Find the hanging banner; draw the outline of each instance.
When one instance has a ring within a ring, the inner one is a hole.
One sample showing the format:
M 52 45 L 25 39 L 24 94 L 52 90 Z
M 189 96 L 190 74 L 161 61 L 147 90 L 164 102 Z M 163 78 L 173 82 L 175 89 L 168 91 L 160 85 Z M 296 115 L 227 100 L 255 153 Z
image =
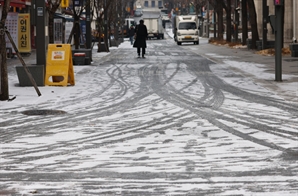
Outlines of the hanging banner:
M 30 14 L 26 13 L 22 13 L 18 14 L 18 49 L 20 53 L 30 53 L 31 51 L 31 46 L 30 29 Z

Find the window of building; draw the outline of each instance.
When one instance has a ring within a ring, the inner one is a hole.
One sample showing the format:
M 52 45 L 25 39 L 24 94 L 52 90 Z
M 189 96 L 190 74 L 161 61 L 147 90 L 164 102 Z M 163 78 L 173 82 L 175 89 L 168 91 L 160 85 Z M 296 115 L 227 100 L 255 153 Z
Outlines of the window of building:
M 163 7 L 162 1 L 158 1 L 158 7 Z
M 149 5 L 148 1 L 145 1 L 144 3 L 144 7 L 149 7 Z
M 155 6 L 155 1 L 152 1 L 151 3 L 151 7 L 154 8 Z

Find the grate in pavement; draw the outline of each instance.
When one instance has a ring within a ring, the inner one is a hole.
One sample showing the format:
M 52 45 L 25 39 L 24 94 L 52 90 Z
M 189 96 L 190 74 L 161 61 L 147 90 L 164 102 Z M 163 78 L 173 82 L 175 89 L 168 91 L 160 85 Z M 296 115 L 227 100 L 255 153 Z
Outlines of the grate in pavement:
M 27 115 L 59 115 L 66 114 L 66 112 L 61 110 L 25 110 L 27 111 L 23 111 L 22 114 Z
M 298 61 L 298 59 L 284 59 L 284 61 L 291 62 L 293 62 Z

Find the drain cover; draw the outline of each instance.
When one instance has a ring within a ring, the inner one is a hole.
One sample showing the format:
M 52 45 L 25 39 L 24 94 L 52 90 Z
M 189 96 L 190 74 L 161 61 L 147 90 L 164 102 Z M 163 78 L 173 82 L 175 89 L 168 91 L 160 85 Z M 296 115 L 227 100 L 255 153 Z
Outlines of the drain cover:
M 27 111 L 23 111 L 22 114 L 29 115 L 57 115 L 66 114 L 66 112 L 61 110 L 25 110 Z

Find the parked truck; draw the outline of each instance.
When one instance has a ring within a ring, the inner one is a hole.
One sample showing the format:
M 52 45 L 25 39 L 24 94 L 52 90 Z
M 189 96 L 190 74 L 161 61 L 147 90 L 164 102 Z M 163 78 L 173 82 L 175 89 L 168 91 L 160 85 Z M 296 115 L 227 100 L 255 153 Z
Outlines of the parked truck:
M 199 44 L 199 30 L 198 17 L 195 15 L 177 15 L 172 18 L 173 28 L 174 40 L 178 43 L 176 44 L 181 45 L 182 42 L 192 42 L 195 44 Z
M 136 24 L 133 18 L 125 18 L 125 22 L 123 28 L 122 27 L 122 32 L 119 32 L 120 34 L 124 33 L 122 34 L 126 37 L 129 37 L 128 32 L 130 28 L 133 24 L 134 27 Z
M 162 21 L 162 24 L 165 29 L 165 26 L 168 21 L 169 22 L 170 22 L 169 13 L 168 15 L 168 10 L 166 9 L 161 9 L 160 12 L 161 17 Z
M 151 39 L 151 38 L 164 39 L 164 29 L 162 25 L 162 20 L 160 16 L 161 15 L 158 15 L 154 17 L 143 18 L 145 26 L 146 25 L 148 33 L 148 38 Z

